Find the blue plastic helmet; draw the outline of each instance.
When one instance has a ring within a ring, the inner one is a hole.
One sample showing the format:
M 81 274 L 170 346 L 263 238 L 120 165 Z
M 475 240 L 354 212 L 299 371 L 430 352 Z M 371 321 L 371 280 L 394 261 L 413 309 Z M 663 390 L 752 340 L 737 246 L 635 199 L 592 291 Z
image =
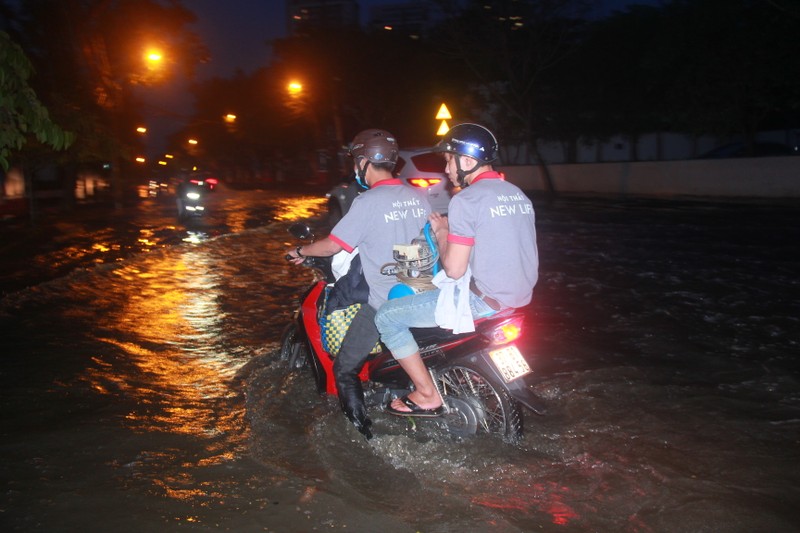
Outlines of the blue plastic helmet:
M 498 158 L 499 144 L 493 133 L 483 126 L 472 123 L 465 123 L 454 126 L 447 132 L 439 143 L 434 147 L 433 151 L 443 153 L 444 152 L 468 156 L 487 164 L 493 162 Z
M 413 288 L 406 284 L 398 283 L 389 291 L 388 296 L 389 300 L 400 298 L 416 294 Z

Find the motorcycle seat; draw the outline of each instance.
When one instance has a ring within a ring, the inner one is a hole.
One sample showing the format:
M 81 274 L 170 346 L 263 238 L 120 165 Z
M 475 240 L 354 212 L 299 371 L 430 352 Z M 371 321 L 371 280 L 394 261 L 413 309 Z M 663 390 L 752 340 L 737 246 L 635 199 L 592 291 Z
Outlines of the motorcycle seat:
M 476 333 L 474 332 L 457 334 L 453 334 L 451 330 L 444 329 L 439 327 L 430 327 L 426 328 L 409 328 L 415 339 L 420 346 L 434 344 L 438 344 L 444 341 L 451 341 L 472 336 Z M 487 317 L 479 318 L 474 321 L 476 331 L 480 332 L 486 322 L 492 322 L 499 318 L 504 318 L 517 311 L 514 309 L 506 309 Z

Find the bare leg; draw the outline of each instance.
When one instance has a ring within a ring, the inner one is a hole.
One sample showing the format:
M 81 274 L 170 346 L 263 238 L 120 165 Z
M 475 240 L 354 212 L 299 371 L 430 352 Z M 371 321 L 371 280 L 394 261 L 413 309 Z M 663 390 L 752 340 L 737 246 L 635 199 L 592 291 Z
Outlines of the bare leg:
M 441 399 L 430 375 L 424 364 L 419 352 L 410 356 L 399 360 L 398 362 L 411 379 L 415 386 L 415 391 L 409 394 L 409 399 L 415 403 L 420 407 L 426 409 L 434 409 L 440 407 L 442 403 Z M 410 412 L 410 410 L 400 399 L 395 399 L 391 404 L 392 408 L 398 411 L 405 412 Z

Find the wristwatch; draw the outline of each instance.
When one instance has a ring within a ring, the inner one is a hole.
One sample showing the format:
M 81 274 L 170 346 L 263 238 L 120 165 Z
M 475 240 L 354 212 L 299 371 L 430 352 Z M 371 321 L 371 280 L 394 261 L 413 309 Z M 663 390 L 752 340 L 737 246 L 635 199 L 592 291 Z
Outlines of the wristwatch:
M 304 258 L 303 254 L 300 251 L 302 247 L 303 246 L 297 246 L 295 251 L 298 257 L 300 258 Z

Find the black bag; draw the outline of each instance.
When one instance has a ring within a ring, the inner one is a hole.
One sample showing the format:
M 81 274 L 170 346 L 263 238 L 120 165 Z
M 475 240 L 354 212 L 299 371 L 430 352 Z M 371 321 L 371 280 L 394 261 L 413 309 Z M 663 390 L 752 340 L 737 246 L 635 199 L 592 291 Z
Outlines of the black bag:
M 360 255 L 356 255 L 351 262 L 348 272 L 337 280 L 329 292 L 325 306 L 325 316 L 339 309 L 343 309 L 358 303 L 367 304 L 369 296 L 369 288 L 366 281 L 360 259 Z

